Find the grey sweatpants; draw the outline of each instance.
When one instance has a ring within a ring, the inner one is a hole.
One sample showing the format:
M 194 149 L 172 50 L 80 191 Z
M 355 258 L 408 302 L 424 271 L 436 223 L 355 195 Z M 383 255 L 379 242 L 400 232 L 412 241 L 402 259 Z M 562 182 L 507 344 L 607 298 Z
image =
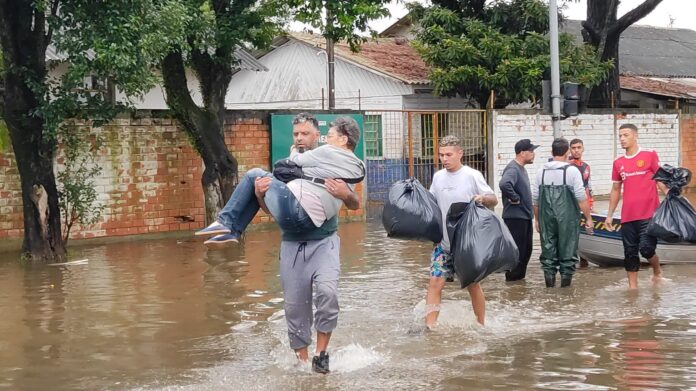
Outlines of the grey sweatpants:
M 311 342 L 311 327 L 313 322 L 312 311 L 312 303 L 313 289 L 316 289 L 315 305 L 316 311 L 314 322 L 316 330 L 323 333 L 329 333 L 336 329 L 339 311 L 338 298 L 338 284 L 340 269 L 339 253 L 340 243 L 339 237 L 335 233 L 325 239 L 304 242 L 282 241 L 280 251 L 280 273 L 284 294 L 284 304 L 290 347 L 294 350 L 309 346 Z

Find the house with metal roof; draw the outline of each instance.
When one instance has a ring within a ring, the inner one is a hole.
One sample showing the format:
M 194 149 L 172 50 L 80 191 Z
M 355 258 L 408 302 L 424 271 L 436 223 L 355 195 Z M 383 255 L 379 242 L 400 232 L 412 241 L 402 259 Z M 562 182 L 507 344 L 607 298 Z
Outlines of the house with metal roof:
M 428 68 L 406 38 L 380 38 L 365 42 L 357 53 L 352 52 L 346 42 L 335 43 L 335 81 L 336 109 L 375 109 L 442 109 L 471 107 L 470 100 L 435 97 L 428 81 Z M 258 61 L 270 70 L 261 74 L 243 70 L 233 76 L 226 99 L 226 107 L 230 109 L 320 109 L 328 107 L 328 80 L 325 39 L 319 34 L 293 32 L 274 40 L 272 49 L 260 54 Z
M 130 101 L 136 109 L 147 110 L 161 110 L 168 109 L 164 96 L 163 87 L 158 85 L 145 94 L 141 97 L 128 97 L 118 89 L 115 85 L 110 98 L 117 102 L 126 102 Z M 57 80 L 66 73 L 69 65 L 67 61 L 68 57 L 66 54 L 58 51 L 55 46 L 51 44 L 47 47 L 46 54 L 46 62 L 50 64 L 48 77 Z M 259 72 L 264 72 L 269 70 L 262 64 L 248 51 L 241 47 L 236 48 L 234 55 L 238 62 L 237 67 L 238 71 Z M 197 104 L 202 105 L 202 101 L 198 81 L 193 70 L 186 68 L 187 83 L 192 97 Z M 104 82 L 93 77 L 86 77 L 84 81 L 84 87 L 86 90 L 103 91 L 105 87 Z M 93 53 L 87 53 L 88 56 L 93 56 Z

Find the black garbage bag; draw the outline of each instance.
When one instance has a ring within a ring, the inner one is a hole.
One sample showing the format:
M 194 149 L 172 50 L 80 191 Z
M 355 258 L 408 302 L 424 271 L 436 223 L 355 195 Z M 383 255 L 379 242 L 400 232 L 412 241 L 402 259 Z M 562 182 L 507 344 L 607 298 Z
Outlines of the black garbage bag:
M 417 179 L 413 178 L 394 183 L 390 189 L 387 201 L 384 206 L 382 217 L 383 225 L 389 237 L 404 239 L 417 239 L 439 243 L 442 239 L 442 215 L 435 198 L 428 190 L 423 187 Z
M 451 206 L 447 216 L 447 229 L 450 236 L 450 250 L 453 258 L 454 268 L 463 288 L 472 283 L 479 282 L 492 273 L 512 270 L 516 267 L 519 260 L 519 251 L 506 225 L 494 212 L 481 205 L 473 203 L 456 203 Z
M 683 188 L 690 182 L 691 176 L 691 172 L 685 168 L 664 165 L 657 171 L 653 177 L 654 180 L 662 182 L 670 189 L 667 196 L 661 203 L 655 212 L 648 226 L 648 233 L 666 242 L 672 243 L 685 241 L 689 242 L 696 243 L 696 211 L 689 201 L 684 197 L 680 195 Z
M 661 203 L 655 212 L 648 226 L 648 233 L 666 242 L 673 243 L 685 241 L 693 243 L 696 243 L 696 211 L 689 201 L 684 196 L 673 194 L 671 189 L 667 196 Z
M 681 194 L 683 188 L 690 183 L 692 175 L 691 171 L 685 168 L 679 167 L 674 167 L 665 163 L 655 174 L 652 179 L 663 183 L 670 189 L 670 193 L 678 195 Z

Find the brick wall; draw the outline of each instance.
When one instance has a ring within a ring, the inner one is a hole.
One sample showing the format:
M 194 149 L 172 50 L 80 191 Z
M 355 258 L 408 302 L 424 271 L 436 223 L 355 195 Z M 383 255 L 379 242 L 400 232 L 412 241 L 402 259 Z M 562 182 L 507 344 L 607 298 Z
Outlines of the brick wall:
M 167 232 L 198 229 L 204 227 L 204 199 L 201 187 L 202 161 L 198 155 L 190 146 L 188 139 L 172 118 L 158 118 L 163 113 L 156 113 L 152 117 L 117 119 L 102 128 L 91 128 L 83 123 L 76 124 L 80 130 L 94 137 L 98 135 L 106 142 L 95 158 L 102 169 L 102 175 L 95 181 L 99 203 L 105 206 L 100 223 L 88 227 L 74 227 L 70 236 L 74 239 Z M 225 141 L 231 152 L 238 160 L 240 179 L 247 170 L 257 167 L 269 170 L 270 148 L 269 112 L 229 112 L 225 121 Z M 19 176 L 13 152 L 0 153 L 0 238 L 21 238 L 23 234 L 22 202 Z M 341 218 L 360 219 L 364 216 L 364 210 L 350 211 L 343 208 L 340 213 Z M 261 211 L 252 223 L 267 223 L 271 221 L 270 217 Z M 58 153 L 56 169 L 61 170 L 62 157 Z M 362 183 L 357 188 L 362 198 Z
M 680 121 L 680 135 L 681 147 L 680 156 L 681 160 L 680 165 L 689 169 L 696 175 L 696 114 L 682 114 Z M 691 193 L 696 192 L 696 179 L 693 179 L 687 191 Z
M 679 119 L 677 113 L 608 113 L 585 114 L 562 121 L 562 135 L 568 139 L 579 138 L 583 140 L 585 147 L 584 159 L 590 164 L 592 171 L 592 184 L 595 195 L 604 195 L 610 193 L 612 163 L 616 156 L 623 153 L 618 140 L 618 128 L 625 123 L 634 123 L 639 129 L 639 142 L 642 147 L 656 150 L 660 157 L 661 163 L 678 164 L 679 154 Z M 537 169 L 541 167 L 551 155 L 551 145 L 553 138 L 553 132 L 550 116 L 529 112 L 518 114 L 512 111 L 495 111 L 492 118 L 493 144 L 493 167 L 495 190 L 499 193 L 497 186 L 504 167 L 515 157 L 513 144 L 520 139 L 527 138 L 542 146 L 538 149 L 534 164 L 526 166 L 531 180 L 535 181 Z

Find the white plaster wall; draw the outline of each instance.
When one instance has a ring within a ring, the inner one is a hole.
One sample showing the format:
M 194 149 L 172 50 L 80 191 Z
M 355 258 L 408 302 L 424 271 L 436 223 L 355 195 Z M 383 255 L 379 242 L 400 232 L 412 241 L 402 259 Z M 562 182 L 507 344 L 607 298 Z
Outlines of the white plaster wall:
M 639 128 L 639 140 L 641 147 L 656 150 L 660 157 L 661 164 L 678 164 L 679 144 L 679 123 L 677 114 L 585 114 L 562 121 L 562 135 L 568 139 L 579 138 L 583 140 L 585 147 L 584 160 L 590 164 L 592 172 L 592 184 L 595 195 L 607 195 L 611 188 L 611 173 L 613 160 L 623 152 L 618 141 L 617 130 L 623 123 L 632 123 Z M 498 184 L 503 170 L 510 160 L 514 158 L 514 145 L 519 139 L 530 138 L 534 144 L 540 144 L 534 164 L 526 166 L 531 182 L 535 186 L 536 171 L 551 157 L 551 144 L 553 140 L 553 133 L 550 116 L 540 114 L 516 114 L 508 112 L 494 112 L 492 117 L 493 155 L 493 180 L 496 192 L 500 195 Z

